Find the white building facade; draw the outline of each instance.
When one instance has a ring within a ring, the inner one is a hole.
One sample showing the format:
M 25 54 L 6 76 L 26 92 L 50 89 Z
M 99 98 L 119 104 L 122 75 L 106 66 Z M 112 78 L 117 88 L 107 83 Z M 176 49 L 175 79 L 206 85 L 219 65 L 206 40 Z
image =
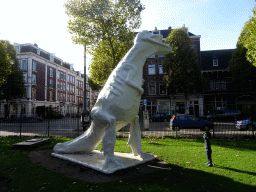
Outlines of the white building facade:
M 59 112 L 64 115 L 79 113 L 83 111 L 84 79 L 83 74 L 74 70 L 72 64 L 65 62 L 53 54 L 46 51 L 40 48 L 35 44 L 19 44 L 15 43 L 14 46 L 17 52 L 17 58 L 20 62 L 20 66 L 23 72 L 24 80 L 26 91 L 24 96 L 20 99 L 10 101 L 10 115 L 19 116 L 21 113 L 27 116 L 36 115 L 36 108 L 39 106 L 51 107 L 55 111 Z M 1 117 L 4 117 L 6 113 L 6 101 L 2 101 L 0 108 L 0 113 Z M 90 107 L 90 89 L 87 85 L 87 106 Z

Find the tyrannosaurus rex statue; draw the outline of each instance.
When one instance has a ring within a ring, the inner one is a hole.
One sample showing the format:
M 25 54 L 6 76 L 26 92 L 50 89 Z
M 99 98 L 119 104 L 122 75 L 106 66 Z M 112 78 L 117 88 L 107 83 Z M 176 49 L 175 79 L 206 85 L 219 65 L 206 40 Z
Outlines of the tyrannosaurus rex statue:
M 143 31 L 137 34 L 134 40 L 134 44 L 110 75 L 99 95 L 95 105 L 91 111 L 92 122 L 90 128 L 85 133 L 71 141 L 63 143 L 58 143 L 53 149 L 55 153 L 84 153 L 93 151 L 102 140 L 102 150 L 104 153 L 105 161 L 103 167 L 113 167 L 118 166 L 119 163 L 114 154 L 114 149 L 116 141 L 116 132 L 131 122 L 128 145 L 130 145 L 135 156 L 139 155 L 142 158 L 146 158 L 152 155 L 143 152 L 141 146 L 141 138 L 138 115 L 141 96 L 143 92 L 142 85 L 144 81 L 142 77 L 143 75 L 143 67 L 146 59 L 154 54 L 163 55 L 171 52 L 171 47 L 155 39 L 160 35 L 155 35 L 147 31 Z

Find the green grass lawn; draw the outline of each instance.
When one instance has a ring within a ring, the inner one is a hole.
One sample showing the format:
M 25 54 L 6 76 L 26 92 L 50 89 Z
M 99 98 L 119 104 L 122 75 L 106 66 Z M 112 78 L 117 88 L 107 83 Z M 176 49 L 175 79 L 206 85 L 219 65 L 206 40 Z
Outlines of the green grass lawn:
M 29 138 L 17 138 L 11 137 L 9 138 L 0 138 L 0 181 L 6 179 L 10 182 L 10 191 L 106 191 L 157 191 L 161 192 L 166 191 L 256 191 L 256 140 L 236 139 L 229 140 L 213 139 L 211 141 L 213 153 L 213 163 L 216 167 L 206 167 L 207 160 L 204 148 L 203 139 L 169 138 L 143 138 L 142 143 L 144 151 L 158 156 L 159 160 L 164 161 L 168 164 L 170 169 L 147 174 L 134 178 L 127 178 L 116 182 L 100 183 L 90 183 L 66 177 L 59 173 L 51 171 L 39 165 L 35 165 L 30 161 L 28 156 L 30 151 L 13 150 L 11 145 Z M 126 146 L 127 138 L 117 138 L 115 151 L 132 153 L 130 147 Z M 51 148 L 57 143 L 69 140 L 71 138 L 55 138 L 51 137 L 51 143 L 35 150 Z M 97 149 L 101 149 L 100 145 Z

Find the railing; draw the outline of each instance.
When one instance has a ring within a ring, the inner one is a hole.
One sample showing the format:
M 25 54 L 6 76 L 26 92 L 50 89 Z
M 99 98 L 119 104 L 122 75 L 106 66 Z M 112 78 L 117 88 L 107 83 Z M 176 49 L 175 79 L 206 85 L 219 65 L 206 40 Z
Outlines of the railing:
M 13 136 L 54 136 L 77 137 L 83 133 L 83 128 L 81 124 L 81 120 L 79 116 L 72 117 L 63 117 L 59 119 L 45 119 L 21 118 L 0 118 L 0 137 Z M 164 122 L 149 122 L 147 129 L 144 126 L 144 122 L 140 122 L 141 128 L 141 132 L 142 136 L 146 136 L 161 137 L 165 136 L 184 137 L 202 137 L 204 131 L 202 131 L 199 129 L 181 129 L 178 131 L 170 129 L 170 121 Z M 233 121 L 214 121 L 214 127 L 210 131 L 213 137 L 220 138 L 238 138 L 242 137 L 251 138 L 255 138 L 255 129 L 244 130 L 240 130 L 236 128 Z M 128 125 L 117 132 L 117 136 L 129 137 L 129 132 L 130 126 Z

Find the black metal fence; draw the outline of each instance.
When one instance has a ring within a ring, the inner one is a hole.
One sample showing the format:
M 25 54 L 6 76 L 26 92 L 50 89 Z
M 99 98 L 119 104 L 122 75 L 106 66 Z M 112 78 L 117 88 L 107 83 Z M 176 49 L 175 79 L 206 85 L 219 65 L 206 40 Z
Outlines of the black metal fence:
M 21 118 L 20 117 L 0 118 L 0 137 L 13 136 L 56 136 L 77 137 L 83 133 L 83 128 L 81 123 L 81 119 L 79 115 L 71 115 L 73 116 L 59 117 L 58 119 L 46 118 L 38 118 L 38 116 L 25 117 Z M 242 118 L 238 122 L 246 124 L 240 130 L 235 124 L 236 120 L 223 120 L 213 119 L 214 127 L 210 131 L 214 137 L 219 138 L 241 138 L 239 137 L 255 138 L 255 127 L 256 123 L 254 118 Z M 140 124 L 141 126 L 141 132 L 142 136 L 146 136 L 161 137 L 165 136 L 184 137 L 202 137 L 204 131 L 202 131 L 199 129 L 187 129 L 173 130 L 170 126 L 170 118 L 158 121 L 145 120 L 141 120 Z M 128 125 L 117 132 L 117 136 L 129 137 L 129 125 Z

